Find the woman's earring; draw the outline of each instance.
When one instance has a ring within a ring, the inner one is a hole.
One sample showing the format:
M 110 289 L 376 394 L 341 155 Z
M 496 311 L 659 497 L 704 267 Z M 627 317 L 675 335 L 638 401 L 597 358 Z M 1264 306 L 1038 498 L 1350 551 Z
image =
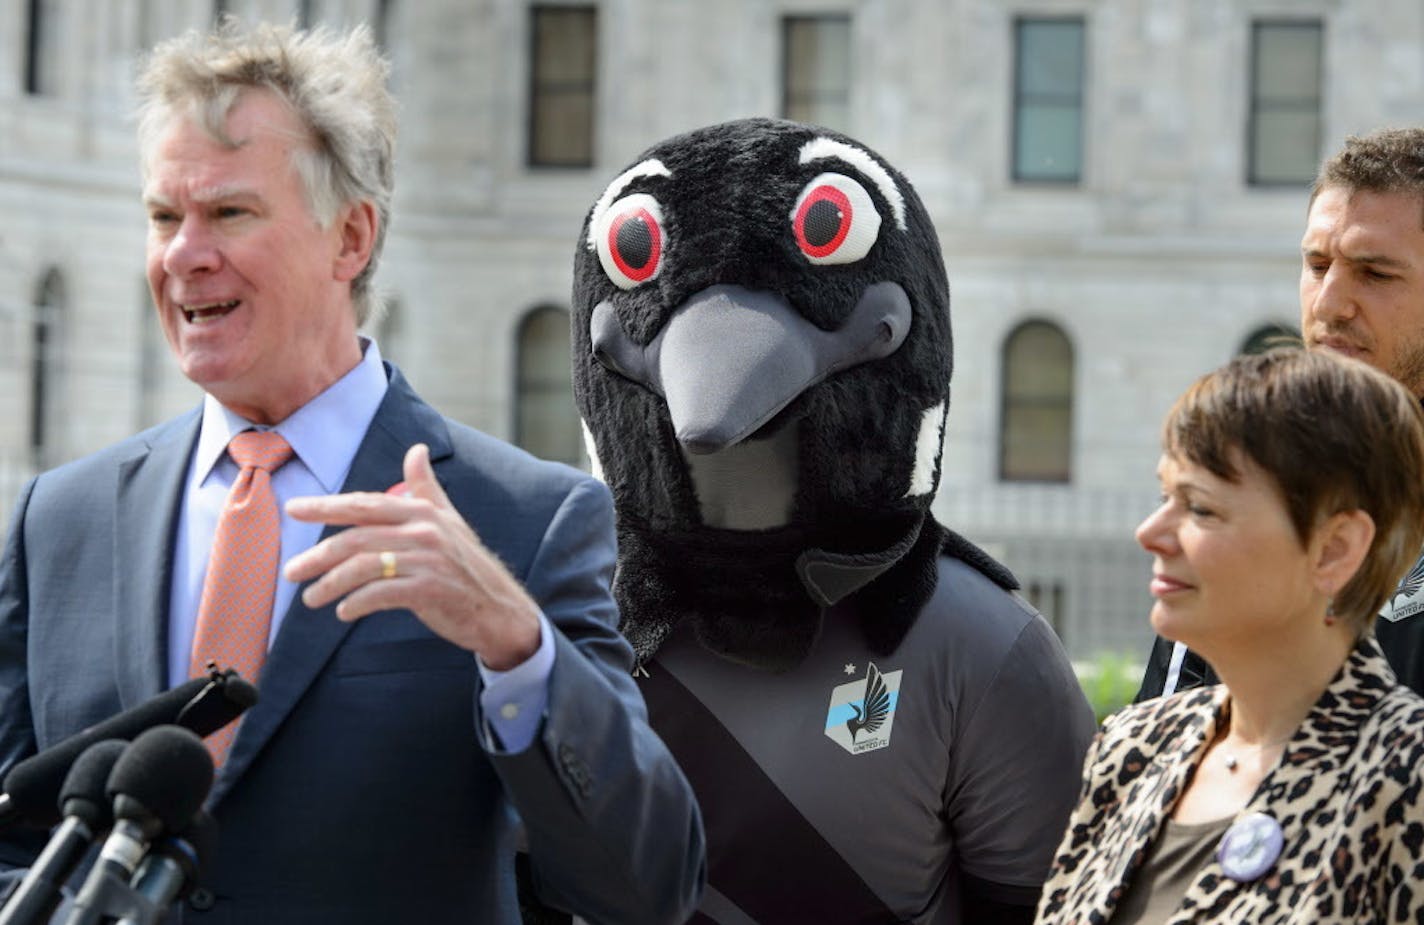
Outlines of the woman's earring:
M 1335 624 L 1337 617 L 1335 610 L 1334 600 L 1332 598 L 1327 605 L 1324 621 L 1326 626 L 1332 626 Z

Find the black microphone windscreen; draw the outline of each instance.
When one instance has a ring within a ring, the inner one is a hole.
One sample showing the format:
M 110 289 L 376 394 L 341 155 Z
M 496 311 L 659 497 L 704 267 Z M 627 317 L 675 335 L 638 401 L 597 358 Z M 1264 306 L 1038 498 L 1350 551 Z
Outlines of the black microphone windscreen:
M 168 725 L 156 727 L 138 735 L 118 759 L 108 780 L 106 789 L 111 798 L 128 797 L 161 822 L 166 831 L 174 831 L 187 825 L 206 797 L 214 776 L 212 759 L 201 739 L 192 731 L 178 726 Z M 116 809 L 116 815 L 123 815 L 122 809 Z
M 73 761 L 93 743 L 107 738 L 130 739 L 147 729 L 173 721 L 182 709 L 201 693 L 210 682 L 209 678 L 198 678 L 172 689 L 140 705 L 94 725 L 15 765 L 4 778 L 4 792 L 9 797 L 14 811 L 33 825 L 48 827 L 58 822 L 57 805 L 58 792 Z
M 4 793 L 8 800 L 0 826 L 17 818 L 39 827 L 49 827 L 60 821 L 56 809 L 59 789 L 73 761 L 94 742 L 111 738 L 129 740 L 146 730 L 164 724 L 177 723 L 202 736 L 210 734 L 235 719 L 256 701 L 256 689 L 234 672 L 196 678 L 84 730 L 15 765 L 4 778 Z
M 61 816 L 77 816 L 95 833 L 106 831 L 112 824 L 112 802 L 107 795 L 107 781 L 118 759 L 129 743 L 118 739 L 106 739 L 92 745 L 75 760 L 61 786 L 58 803 Z

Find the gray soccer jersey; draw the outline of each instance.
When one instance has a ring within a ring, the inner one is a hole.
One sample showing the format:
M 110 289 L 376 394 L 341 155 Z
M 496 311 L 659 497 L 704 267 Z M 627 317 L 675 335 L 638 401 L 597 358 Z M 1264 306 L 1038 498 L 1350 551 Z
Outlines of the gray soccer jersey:
M 702 649 L 685 628 L 665 644 L 640 680 L 655 728 L 673 750 L 696 789 L 708 830 L 709 888 L 700 919 L 722 925 L 863 922 L 957 923 L 965 879 L 1007 901 L 1033 902 L 1078 794 L 1082 758 L 1095 724 L 1059 640 L 1035 611 L 958 560 L 941 559 L 937 591 L 897 650 L 886 657 L 869 655 L 854 615 L 843 604 L 828 611 L 821 636 L 808 660 L 790 672 L 775 674 L 734 664 Z

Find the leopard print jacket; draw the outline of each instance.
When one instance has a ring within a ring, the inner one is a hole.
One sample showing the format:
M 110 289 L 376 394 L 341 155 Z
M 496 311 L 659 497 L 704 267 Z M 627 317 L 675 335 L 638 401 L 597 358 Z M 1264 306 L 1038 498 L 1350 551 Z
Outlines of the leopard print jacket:
M 1241 883 L 1228 878 L 1214 859 L 1198 875 L 1166 925 L 1193 923 L 1424 923 L 1424 700 L 1397 682 L 1372 636 L 1365 636 L 1312 709 L 1240 815 L 1263 811 L 1280 822 L 1285 844 L 1274 866 L 1254 882 Z M 1130 706 L 1105 721 L 1085 760 L 1083 789 L 1043 890 L 1036 921 L 1045 925 L 1106 925 L 1217 730 L 1230 716 L 1226 688 L 1216 685 Z

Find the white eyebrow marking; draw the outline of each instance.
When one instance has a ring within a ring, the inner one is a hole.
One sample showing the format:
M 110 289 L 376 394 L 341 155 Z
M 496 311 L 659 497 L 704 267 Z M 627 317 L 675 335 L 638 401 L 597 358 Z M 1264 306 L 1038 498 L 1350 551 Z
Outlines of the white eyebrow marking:
M 844 161 L 872 180 L 890 205 L 898 228 L 903 231 L 907 229 L 903 196 L 889 173 L 865 150 L 822 136 L 809 141 L 802 147 L 799 158 L 800 164 L 806 164 L 814 160 L 832 158 Z
M 657 176 L 672 177 L 671 171 L 658 159 L 648 159 L 628 169 L 613 180 L 594 206 L 590 220 L 587 247 L 591 251 L 596 249 L 595 231 L 599 224 L 599 220 L 612 203 L 633 180 L 645 176 Z

